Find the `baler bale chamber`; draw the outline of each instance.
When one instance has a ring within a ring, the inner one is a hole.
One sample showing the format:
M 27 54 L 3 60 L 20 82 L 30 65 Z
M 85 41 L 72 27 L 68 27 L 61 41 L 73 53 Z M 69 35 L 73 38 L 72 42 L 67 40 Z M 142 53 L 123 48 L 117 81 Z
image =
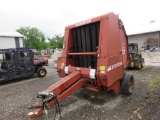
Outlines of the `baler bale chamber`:
M 107 14 L 90 19 L 65 27 L 64 43 L 62 52 L 62 56 L 58 58 L 57 71 L 59 75 L 62 79 L 52 85 L 43 91 L 38 93 L 37 97 L 42 99 L 42 104 L 38 105 L 31 106 L 30 108 L 38 108 L 28 114 L 31 119 L 39 118 L 42 114 L 47 114 L 48 109 L 57 105 L 61 101 L 65 99 L 70 95 L 82 87 L 92 91 L 99 92 L 104 88 L 107 91 L 113 91 L 116 96 L 120 91 L 126 95 L 131 95 L 133 90 L 134 83 L 134 79 L 132 75 L 124 72 L 128 64 L 129 55 L 128 52 L 128 39 L 122 22 L 116 14 L 112 13 Z
M 100 22 L 95 22 L 97 23 L 91 23 L 93 24 L 86 25 L 79 27 L 71 29 L 72 39 L 73 45 L 71 49 L 72 49 L 73 53 L 86 52 L 86 53 L 91 52 L 97 52 L 97 48 L 99 44 L 99 36 Z M 81 55 L 79 56 L 74 56 L 75 67 L 79 67 L 90 68 L 96 69 L 97 65 L 97 59 L 95 55 L 85 55 L 81 56 Z
M 118 17 L 118 16 L 112 13 L 111 13 L 83 21 L 66 27 L 65 30 L 64 42 L 64 46 L 62 56 L 58 61 L 58 65 L 57 69 L 60 77 L 64 77 L 69 74 L 75 71 L 80 71 L 82 77 L 86 82 L 85 88 L 98 92 L 103 88 L 107 88 L 107 91 L 112 90 L 117 95 L 120 91 L 120 86 L 121 81 L 125 76 L 124 70 L 127 66 L 128 62 L 128 40 L 122 21 Z M 133 79 L 133 75 L 129 78 Z M 129 84 L 131 85 L 133 80 Z

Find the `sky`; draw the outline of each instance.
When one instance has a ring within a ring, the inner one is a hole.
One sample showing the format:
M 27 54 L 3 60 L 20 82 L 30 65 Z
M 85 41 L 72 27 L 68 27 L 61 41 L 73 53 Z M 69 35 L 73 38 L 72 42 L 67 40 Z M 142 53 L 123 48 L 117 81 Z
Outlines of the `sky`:
M 55 35 L 64 35 L 64 32 L 65 26 L 72 24 L 91 18 L 111 12 L 115 12 L 114 13 L 119 15 L 120 19 L 122 19 L 126 29 L 126 31 L 131 28 L 135 26 L 139 26 L 145 24 L 147 24 L 152 20 L 160 21 L 160 1 L 158 0 L 0 0 L 0 31 L 7 32 L 14 32 L 21 27 L 27 27 L 25 26 L 35 27 L 37 28 L 44 33 L 46 37 L 52 37 Z

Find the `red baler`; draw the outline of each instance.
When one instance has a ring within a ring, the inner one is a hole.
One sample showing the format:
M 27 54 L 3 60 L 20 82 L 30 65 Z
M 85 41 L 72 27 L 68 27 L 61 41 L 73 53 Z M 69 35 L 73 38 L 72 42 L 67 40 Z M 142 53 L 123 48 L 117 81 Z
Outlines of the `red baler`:
M 53 107 L 73 93 L 82 87 L 96 92 L 100 92 L 104 87 L 108 91 L 113 91 L 116 96 L 120 91 L 126 95 L 131 95 L 133 90 L 134 83 L 134 79 L 132 75 L 125 73 L 125 70 L 128 64 L 129 55 L 128 52 L 128 39 L 122 22 L 116 14 L 112 13 L 107 14 L 90 19 L 82 21 L 72 25 L 65 27 L 64 43 L 64 47 L 62 52 L 62 56 L 58 60 L 57 70 L 59 75 L 62 79 L 45 90 L 38 93 L 37 97 L 42 98 L 42 104 L 33 106 L 30 108 L 36 108 L 34 111 L 29 113 L 30 119 L 34 119 L 39 118 L 42 114 L 46 114 L 49 108 Z

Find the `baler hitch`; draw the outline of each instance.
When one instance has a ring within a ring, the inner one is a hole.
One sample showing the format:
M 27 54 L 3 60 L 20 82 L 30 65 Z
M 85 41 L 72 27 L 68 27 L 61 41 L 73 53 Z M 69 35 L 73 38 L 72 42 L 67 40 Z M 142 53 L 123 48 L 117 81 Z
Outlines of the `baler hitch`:
M 33 120 L 37 119 L 43 115 L 44 115 L 46 120 L 48 120 L 48 110 L 53 107 L 55 106 L 56 108 L 56 112 L 54 118 L 55 118 L 57 112 L 59 112 L 61 118 L 61 113 L 60 109 L 59 102 L 63 100 L 76 91 L 81 88 L 85 85 L 86 85 L 86 82 L 81 78 L 81 74 L 80 71 L 74 71 L 74 72 L 70 74 L 64 78 L 63 78 L 59 81 L 52 85 L 50 87 L 43 91 L 38 93 L 37 96 L 37 98 L 41 98 L 41 102 L 42 101 L 40 105 L 35 105 L 28 108 L 32 109 L 30 108 L 37 108 L 32 112 L 31 112 L 28 114 L 30 119 Z
M 40 91 L 37 95 L 37 98 L 41 98 L 42 100 L 42 107 L 44 111 L 45 109 L 48 115 L 48 112 L 47 112 L 49 109 L 48 103 L 52 101 L 54 101 L 56 107 L 56 111 L 54 117 L 55 120 L 56 114 L 58 111 L 60 115 L 61 118 L 61 112 L 60 108 L 59 103 L 56 96 L 53 95 L 53 93 L 41 92 Z
M 61 118 L 61 112 L 59 104 L 59 101 L 58 101 L 56 96 L 53 95 L 53 93 L 41 92 L 40 91 L 37 95 L 37 98 L 41 98 L 42 104 L 41 105 L 37 105 L 29 107 L 29 109 L 35 108 L 39 108 L 37 107 L 42 108 L 44 115 L 45 113 L 46 119 L 47 120 L 48 120 L 48 111 L 50 107 L 49 107 L 48 103 L 51 103 L 49 102 L 54 101 L 54 103 L 56 107 L 56 111 L 54 116 L 54 120 L 58 111 L 60 115 Z

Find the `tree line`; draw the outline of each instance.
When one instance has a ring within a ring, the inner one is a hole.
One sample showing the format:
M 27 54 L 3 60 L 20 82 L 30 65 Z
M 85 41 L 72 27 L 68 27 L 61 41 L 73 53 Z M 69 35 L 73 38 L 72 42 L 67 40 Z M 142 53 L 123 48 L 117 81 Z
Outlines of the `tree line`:
M 41 50 L 49 48 L 52 49 L 58 48 L 62 48 L 63 46 L 63 41 L 64 37 L 59 35 L 55 35 L 55 36 L 51 38 L 47 37 L 49 38 L 45 38 L 45 36 L 39 29 L 34 27 L 29 27 L 29 26 L 27 27 L 20 27 L 20 28 L 16 30 L 18 32 L 24 36 L 24 45 L 27 47 L 29 47 L 33 49 Z M 49 41 L 48 43 L 46 40 L 46 39 Z

